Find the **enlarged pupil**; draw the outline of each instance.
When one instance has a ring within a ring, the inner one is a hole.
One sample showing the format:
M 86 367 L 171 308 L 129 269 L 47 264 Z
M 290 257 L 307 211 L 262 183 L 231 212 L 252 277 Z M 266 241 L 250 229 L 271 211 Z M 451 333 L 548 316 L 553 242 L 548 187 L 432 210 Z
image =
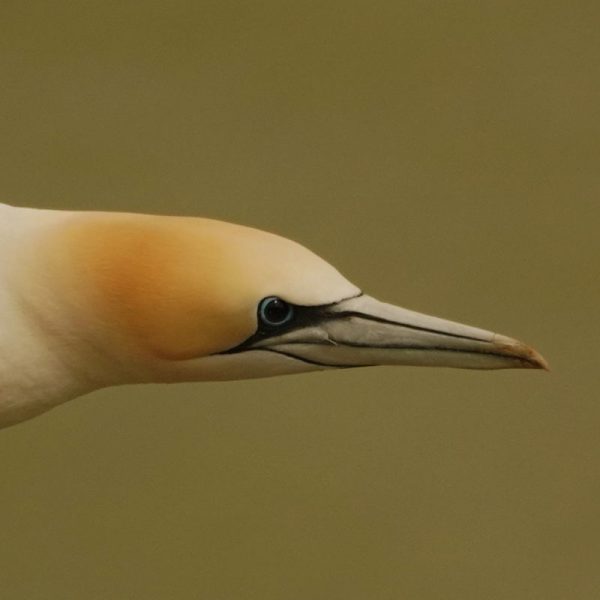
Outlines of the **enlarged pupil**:
M 267 305 L 266 310 L 266 316 L 268 320 L 274 322 L 278 322 L 282 321 L 286 319 L 288 315 L 289 309 L 288 305 L 277 299 L 275 299 L 270 301 Z

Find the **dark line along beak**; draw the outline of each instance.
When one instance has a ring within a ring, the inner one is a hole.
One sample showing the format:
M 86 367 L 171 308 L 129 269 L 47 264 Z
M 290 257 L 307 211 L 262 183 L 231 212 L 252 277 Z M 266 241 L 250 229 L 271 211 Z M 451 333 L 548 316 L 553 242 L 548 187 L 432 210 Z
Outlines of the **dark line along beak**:
M 361 295 L 319 309 L 312 319 L 306 319 L 303 326 L 257 340 L 244 348 L 276 352 L 301 361 L 325 367 L 341 367 L 385 365 L 439 366 L 476 369 L 493 369 L 516 368 L 548 369 L 547 363 L 538 352 L 519 341 L 484 330 L 426 315 L 377 301 L 369 296 Z

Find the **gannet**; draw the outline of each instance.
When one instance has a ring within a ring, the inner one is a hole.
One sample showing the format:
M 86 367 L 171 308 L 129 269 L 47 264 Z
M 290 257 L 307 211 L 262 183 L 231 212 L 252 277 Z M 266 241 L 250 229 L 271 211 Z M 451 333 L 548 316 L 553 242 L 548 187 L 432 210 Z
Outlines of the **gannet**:
M 535 350 L 514 339 L 485 330 L 429 316 L 375 300 L 347 280 L 335 268 L 296 242 L 253 228 L 203 218 L 158 216 L 124 213 L 32 209 L 0 204 L 0 307 L 3 321 L 0 330 L 0 428 L 27 420 L 66 401 L 99 388 L 128 383 L 232 380 L 341 368 L 381 365 L 423 365 L 479 369 L 546 368 L 546 362 Z

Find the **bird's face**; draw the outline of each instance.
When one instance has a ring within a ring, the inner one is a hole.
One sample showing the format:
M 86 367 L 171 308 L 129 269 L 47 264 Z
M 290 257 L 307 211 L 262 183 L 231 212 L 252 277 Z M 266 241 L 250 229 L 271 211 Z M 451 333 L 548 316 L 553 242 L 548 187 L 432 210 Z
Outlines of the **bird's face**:
M 61 234 L 63 257 L 74 265 L 69 271 L 85 289 L 86 300 L 100 317 L 105 328 L 121 332 L 153 366 L 158 380 L 220 380 L 258 377 L 315 370 L 378 365 L 420 365 L 486 369 L 507 368 L 545 368 L 544 359 L 532 349 L 519 342 L 494 333 L 421 314 L 378 301 L 362 293 L 329 264 L 296 243 L 268 233 L 226 223 L 202 219 L 97 214 L 73 219 Z

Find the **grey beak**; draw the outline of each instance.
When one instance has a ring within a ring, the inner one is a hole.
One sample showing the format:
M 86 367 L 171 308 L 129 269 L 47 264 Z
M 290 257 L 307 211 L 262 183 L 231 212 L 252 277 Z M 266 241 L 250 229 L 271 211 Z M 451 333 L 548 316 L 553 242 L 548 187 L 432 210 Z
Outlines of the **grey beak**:
M 388 365 L 438 366 L 475 369 L 496 369 L 515 368 L 548 369 L 547 362 L 537 351 L 521 342 L 499 334 L 415 312 L 378 301 L 368 296 L 362 295 L 328 307 L 326 316 L 316 325 L 269 340 L 269 349 L 317 365 L 337 367 Z

